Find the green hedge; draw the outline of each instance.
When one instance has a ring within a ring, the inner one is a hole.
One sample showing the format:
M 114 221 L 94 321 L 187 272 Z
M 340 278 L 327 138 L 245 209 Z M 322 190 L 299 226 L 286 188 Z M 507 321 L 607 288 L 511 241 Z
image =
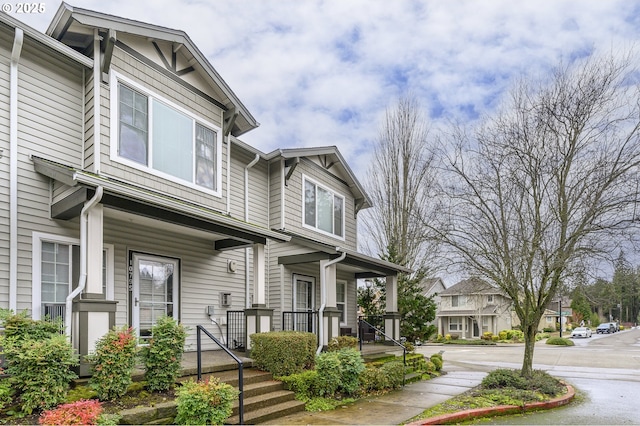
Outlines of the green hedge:
M 551 345 L 570 346 L 574 346 L 574 342 L 570 340 L 565 338 L 555 337 L 551 337 L 546 340 L 546 344 Z
M 287 376 L 292 374 L 299 373 L 306 369 L 312 369 L 315 361 L 315 354 L 317 346 L 315 334 L 306 332 L 288 331 L 280 332 L 256 333 L 250 336 L 252 344 L 251 353 L 251 357 L 254 361 L 256 367 L 269 372 L 276 376 Z

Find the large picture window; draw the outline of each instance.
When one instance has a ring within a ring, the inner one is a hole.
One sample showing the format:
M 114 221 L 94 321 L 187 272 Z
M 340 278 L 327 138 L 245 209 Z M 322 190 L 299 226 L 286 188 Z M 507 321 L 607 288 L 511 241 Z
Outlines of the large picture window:
M 208 190 L 219 194 L 219 182 L 221 174 L 221 161 L 220 157 L 221 141 L 220 130 L 213 125 L 204 121 L 182 108 L 121 77 L 113 77 L 112 83 L 118 90 L 112 89 L 112 109 L 112 120 L 117 123 L 117 142 L 113 144 L 111 151 L 116 160 L 195 187 Z
M 307 178 L 304 178 L 304 225 L 325 233 L 342 238 L 344 237 L 344 197 L 341 196 L 326 188 Z
M 449 331 L 462 331 L 462 318 L 460 317 L 450 317 L 449 320 Z

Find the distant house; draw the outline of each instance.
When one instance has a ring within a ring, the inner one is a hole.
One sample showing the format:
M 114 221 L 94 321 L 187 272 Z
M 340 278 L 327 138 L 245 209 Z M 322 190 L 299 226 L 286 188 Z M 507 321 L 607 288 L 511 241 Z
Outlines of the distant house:
M 438 277 L 434 278 L 429 278 L 422 281 L 421 285 L 423 289 L 423 295 L 426 297 L 430 297 L 435 295 L 434 301 L 437 303 L 439 302 L 441 293 L 447 289 L 442 279 Z
M 476 278 L 471 278 L 459 282 L 439 293 L 440 301 L 436 316 L 437 320 L 438 334 L 445 335 L 456 335 L 460 338 L 480 338 L 483 332 L 489 331 L 497 335 L 499 331 L 512 328 L 512 321 L 511 312 L 512 300 L 498 288 Z

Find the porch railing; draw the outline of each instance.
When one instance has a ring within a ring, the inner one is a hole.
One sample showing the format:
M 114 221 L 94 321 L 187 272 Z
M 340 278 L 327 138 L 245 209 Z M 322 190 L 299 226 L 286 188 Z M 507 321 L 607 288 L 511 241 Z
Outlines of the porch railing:
M 398 346 L 403 349 L 403 387 L 405 384 L 406 362 L 406 348 L 401 342 L 397 341 L 384 333 L 384 331 L 376 327 L 370 323 L 365 320 L 363 316 L 358 319 L 359 341 L 359 348 L 362 353 L 363 335 L 363 330 L 373 330 L 374 335 L 373 340 L 375 340 L 375 335 L 378 334 L 384 337 L 386 341 L 393 343 L 393 345 Z
M 202 353 L 201 334 L 204 333 L 208 337 L 229 355 L 233 358 L 238 365 L 238 378 L 239 400 L 239 424 L 244 424 L 243 383 L 243 361 L 230 351 L 226 346 L 210 333 L 201 325 L 197 325 L 197 378 L 199 382 L 202 377 Z
M 245 322 L 245 311 L 227 311 L 227 347 L 232 350 L 242 351 L 246 351 L 246 344 L 247 340 Z
M 299 331 L 316 333 L 317 327 L 317 311 L 307 310 L 309 311 L 282 311 L 282 331 Z
M 66 305 L 63 303 L 44 303 L 43 306 L 43 314 L 45 319 L 49 321 L 53 322 L 59 325 L 59 330 L 62 335 L 65 329 L 64 320 L 65 319 Z

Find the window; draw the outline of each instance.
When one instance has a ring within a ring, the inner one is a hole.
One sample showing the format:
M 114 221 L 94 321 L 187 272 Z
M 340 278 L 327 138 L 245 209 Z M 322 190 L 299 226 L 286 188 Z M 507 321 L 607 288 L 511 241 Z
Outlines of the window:
M 113 73 L 112 82 L 112 122 L 117 124 L 117 141 L 112 143 L 111 152 L 112 159 L 184 184 L 220 195 L 219 182 L 221 178 L 221 133 L 219 128 L 195 116 L 188 111 L 149 92 L 139 85 Z
M 492 303 L 494 302 L 494 295 L 487 295 L 487 303 L 491 304 Z
M 449 318 L 449 331 L 462 331 L 462 318 L 460 317 L 453 317 Z
M 33 285 L 32 292 L 32 315 L 34 319 L 40 319 L 46 316 L 52 319 L 60 318 L 64 319 L 66 308 L 66 298 L 78 280 L 79 244 L 77 239 L 37 233 L 33 233 L 33 254 L 32 267 Z M 103 292 L 107 300 L 113 300 L 114 295 L 113 276 L 113 245 L 105 245 L 103 251 L 102 284 Z
M 332 191 L 304 177 L 303 201 L 304 203 L 304 226 L 335 236 L 342 238 L 344 237 L 344 197 L 336 194 Z
M 458 307 L 459 305 L 459 296 L 457 295 L 453 295 L 451 298 L 451 306 L 454 307 Z
M 342 282 L 338 281 L 336 284 L 336 293 L 337 291 L 336 298 L 337 308 L 340 312 L 340 324 L 346 324 L 347 320 L 346 319 L 346 282 Z

